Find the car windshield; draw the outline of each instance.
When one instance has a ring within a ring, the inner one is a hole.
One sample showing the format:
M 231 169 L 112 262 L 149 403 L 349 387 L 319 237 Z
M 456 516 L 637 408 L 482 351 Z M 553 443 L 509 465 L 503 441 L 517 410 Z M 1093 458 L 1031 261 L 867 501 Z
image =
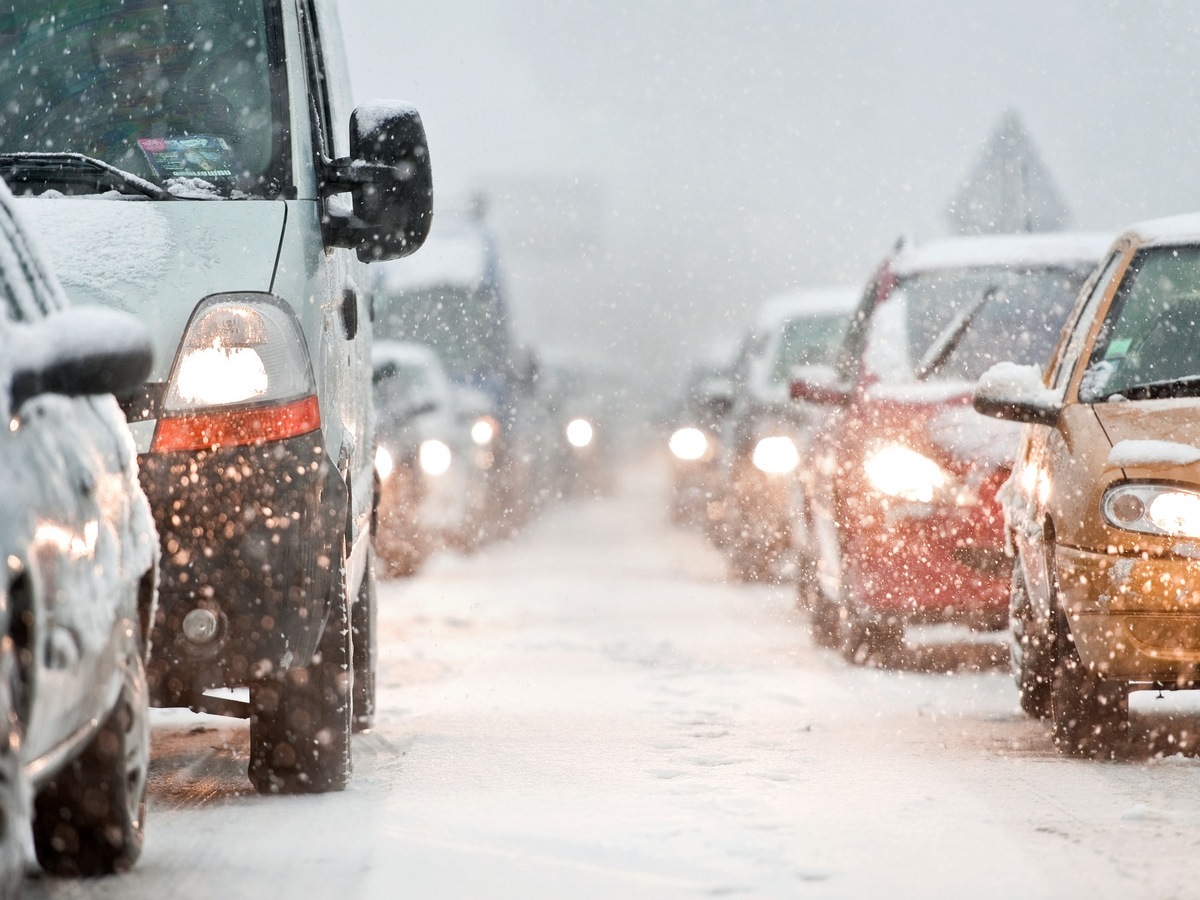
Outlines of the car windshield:
M 375 398 L 378 407 L 394 411 L 404 411 L 418 398 L 427 397 L 431 392 L 431 381 L 428 370 L 423 366 L 413 363 L 401 363 L 390 361 L 376 368 L 373 377 Z
M 375 333 L 380 337 L 406 340 L 425 344 L 436 351 L 448 372 L 469 380 L 475 375 L 500 372 L 507 363 L 507 351 L 493 293 L 485 289 L 477 290 L 459 286 L 440 286 L 394 292 L 383 292 L 377 297 Z
M 987 266 L 913 274 L 901 279 L 892 294 L 875 315 L 866 352 L 867 367 L 883 382 L 910 383 L 918 380 L 939 381 L 973 381 L 994 364 L 1003 361 L 1042 365 L 1049 357 L 1078 292 L 1090 272 L 1091 266 L 1018 268 L 1006 266 Z M 922 362 L 937 344 L 945 350 L 936 366 L 922 370 Z M 970 315 L 969 323 L 956 338 L 945 342 L 946 332 L 960 322 L 963 315 Z
M 822 364 L 831 364 L 847 320 L 846 316 L 829 315 L 825 316 L 808 316 L 787 320 L 782 329 L 771 375 L 773 383 L 782 384 L 789 382 L 795 367 Z
M 1196 337 L 1200 319 L 1200 246 L 1150 248 L 1139 253 L 1129 266 L 1095 342 L 1079 391 L 1082 402 L 1093 402 L 1114 396 L 1142 399 L 1200 393 L 1200 347 Z
M 283 80 L 272 77 L 263 0 L 10 0 L 0 12 L 0 153 L 82 154 L 160 184 L 204 182 L 257 195 L 277 193 L 283 128 L 274 121 L 272 95 L 286 90 Z M 53 170 L 39 171 L 37 178 L 9 178 L 34 194 L 48 189 L 80 191 L 77 178 L 64 185 L 53 182 Z

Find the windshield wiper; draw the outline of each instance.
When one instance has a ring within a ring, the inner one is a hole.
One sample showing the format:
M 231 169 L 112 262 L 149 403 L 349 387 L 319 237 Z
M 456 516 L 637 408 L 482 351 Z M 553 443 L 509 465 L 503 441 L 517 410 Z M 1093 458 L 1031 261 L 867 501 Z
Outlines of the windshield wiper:
M 104 189 L 148 197 L 157 200 L 170 200 L 175 199 L 167 190 L 145 179 L 98 159 L 77 153 L 14 152 L 0 154 L 0 169 L 17 194 L 21 185 L 60 185 L 71 187 L 82 184 L 91 186 L 94 192 Z
M 1102 399 L 1107 399 L 1118 395 L 1132 400 L 1141 399 L 1156 399 L 1173 397 L 1200 396 L 1200 375 L 1190 375 L 1177 378 L 1136 384 L 1121 388 L 1105 395 Z
M 998 294 L 998 289 L 993 286 L 986 289 L 978 300 L 959 314 L 941 333 L 933 342 L 919 361 L 913 375 L 917 381 L 923 381 L 943 366 L 961 342 L 978 312 Z

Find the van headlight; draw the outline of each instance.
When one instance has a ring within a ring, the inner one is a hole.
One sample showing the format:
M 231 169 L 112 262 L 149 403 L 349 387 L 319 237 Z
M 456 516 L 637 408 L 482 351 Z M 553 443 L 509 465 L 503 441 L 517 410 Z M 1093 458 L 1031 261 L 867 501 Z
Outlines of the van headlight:
M 755 467 L 766 474 L 785 475 L 795 470 L 800 462 L 799 452 L 794 441 L 789 436 L 767 436 L 759 440 L 753 451 L 752 460 Z
M 473 443 L 481 447 L 485 447 L 491 444 L 499 432 L 499 424 L 496 419 L 489 415 L 478 417 L 473 423 L 470 432 Z
M 161 452 L 259 444 L 309 433 L 320 428 L 320 415 L 306 344 L 294 315 L 280 299 L 268 294 L 235 293 L 210 296 L 199 303 L 183 336 L 166 389 L 152 449 Z
M 1121 484 L 1107 489 L 1101 502 L 1103 516 L 1110 525 L 1127 531 L 1174 537 L 1200 538 L 1200 492 L 1172 485 L 1142 484 Z
M 944 496 L 955 487 L 954 477 L 934 460 L 901 444 L 889 443 L 876 446 L 867 452 L 864 461 L 865 474 L 870 485 L 881 494 L 910 502 L 929 503 Z

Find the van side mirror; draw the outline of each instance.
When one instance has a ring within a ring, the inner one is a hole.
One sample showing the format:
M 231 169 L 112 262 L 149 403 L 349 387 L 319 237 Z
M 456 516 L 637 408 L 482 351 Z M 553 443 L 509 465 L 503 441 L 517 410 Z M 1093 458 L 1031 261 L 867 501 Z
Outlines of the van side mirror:
M 49 393 L 74 397 L 128 391 L 141 385 L 150 375 L 152 364 L 152 344 L 145 326 L 129 313 L 99 308 L 77 307 L 54 312 L 41 321 L 13 327 L 12 338 L 20 347 L 14 354 L 10 391 L 11 410 L 16 410 L 33 397 Z
M 423 245 L 432 224 L 433 200 L 432 171 L 424 126 L 417 110 L 408 104 L 391 101 L 374 101 L 355 108 L 350 121 L 350 158 L 326 162 L 324 182 L 327 195 L 349 191 L 354 201 L 349 215 L 330 210 L 327 215 L 328 238 L 330 245 L 355 249 L 361 262 L 370 262 L 397 259 L 410 255 Z
M 981 377 L 974 391 L 972 404 L 977 413 L 995 418 L 1028 424 L 1053 426 L 1057 424 L 1062 408 L 1061 402 L 1055 392 L 1043 385 L 1041 371 L 1037 366 L 1019 365 L 1009 362 L 1002 362 L 991 367 Z

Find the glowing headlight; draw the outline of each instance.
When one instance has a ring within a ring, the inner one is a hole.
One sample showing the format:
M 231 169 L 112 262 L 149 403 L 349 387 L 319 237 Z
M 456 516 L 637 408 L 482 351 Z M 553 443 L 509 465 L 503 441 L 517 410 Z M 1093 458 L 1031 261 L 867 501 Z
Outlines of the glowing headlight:
M 419 462 L 423 471 L 432 476 L 440 476 L 446 473 L 450 468 L 452 459 L 452 453 L 449 447 L 440 440 L 430 439 L 421 443 L 419 450 Z
M 476 420 L 472 426 L 471 431 L 471 437 L 473 442 L 478 446 L 485 446 L 491 443 L 494 439 L 498 431 L 498 424 L 495 419 L 489 416 L 485 416 Z
M 694 461 L 702 458 L 708 453 L 708 439 L 700 429 L 692 427 L 686 427 L 676 430 L 671 436 L 668 443 L 671 453 L 679 459 L 686 461 Z
M 1121 484 L 1109 489 L 1102 500 L 1102 512 L 1108 523 L 1118 528 L 1136 532 L 1177 537 L 1200 538 L 1200 492 L 1174 486 L 1147 484 Z
M 579 418 L 569 421 L 565 431 L 568 442 L 574 447 L 582 449 L 591 444 L 594 436 L 593 426 L 586 419 Z
M 753 452 L 752 461 L 756 468 L 768 474 L 787 474 L 795 470 L 800 460 L 799 453 L 793 440 L 786 436 L 769 436 L 759 440 Z
M 175 379 L 175 386 L 180 398 L 185 402 L 197 405 L 214 405 L 231 404 L 255 399 L 264 395 L 269 387 L 268 374 L 261 358 L 256 350 L 246 347 L 222 347 L 219 343 L 214 346 L 192 349 L 181 355 Z
M 886 444 L 873 449 L 868 452 L 864 461 L 864 467 L 868 481 L 877 491 L 888 496 L 912 502 L 930 503 L 952 485 L 952 476 L 936 462 L 919 453 L 899 444 Z
M 388 479 L 393 472 L 395 467 L 394 461 L 390 452 L 385 448 L 381 446 L 376 449 L 374 462 L 376 471 L 380 479 L 384 480 Z

